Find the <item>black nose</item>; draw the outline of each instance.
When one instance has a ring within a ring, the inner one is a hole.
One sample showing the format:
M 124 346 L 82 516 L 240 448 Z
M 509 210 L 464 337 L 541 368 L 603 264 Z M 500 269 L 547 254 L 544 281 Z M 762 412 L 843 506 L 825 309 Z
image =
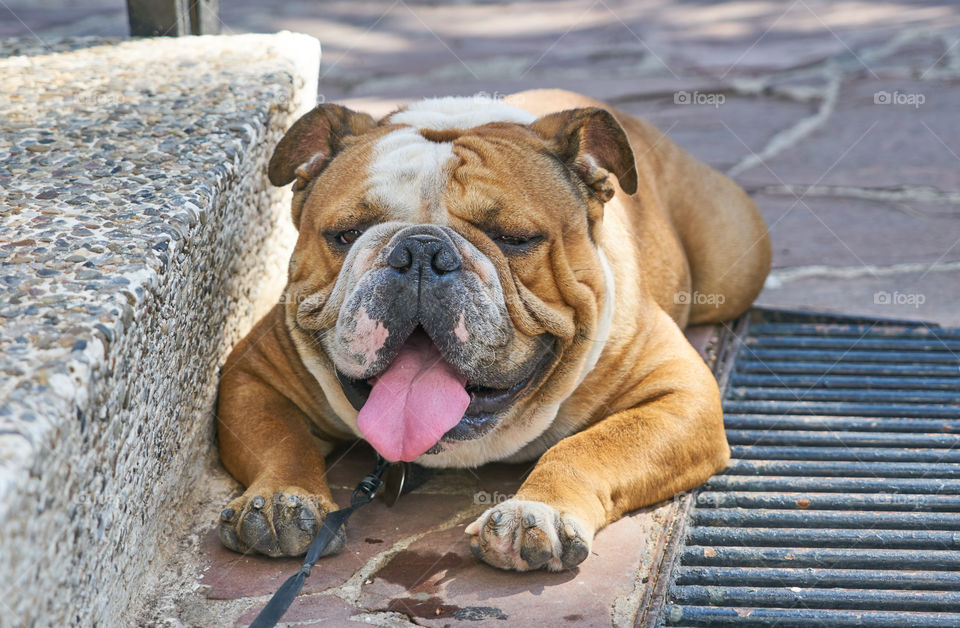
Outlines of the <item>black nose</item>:
M 402 274 L 410 272 L 421 273 L 425 272 L 441 275 L 453 272 L 459 269 L 461 265 L 461 260 L 459 254 L 448 241 L 431 235 L 419 234 L 409 236 L 398 242 L 388 256 L 387 261 L 390 266 Z

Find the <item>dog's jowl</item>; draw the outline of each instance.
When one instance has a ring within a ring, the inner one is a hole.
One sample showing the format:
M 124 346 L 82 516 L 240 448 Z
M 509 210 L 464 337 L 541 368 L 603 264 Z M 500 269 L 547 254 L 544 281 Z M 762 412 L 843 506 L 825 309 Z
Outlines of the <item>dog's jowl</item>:
M 292 218 L 299 231 L 284 298 L 234 350 L 223 370 L 218 414 L 221 459 L 247 490 L 223 512 L 219 536 L 229 548 L 274 556 L 303 554 L 326 513 L 337 508 L 326 482 L 324 457 L 336 443 L 363 437 L 387 459 L 438 467 L 469 467 L 493 461 L 538 461 L 514 498 L 494 505 L 466 529 L 475 555 L 494 566 L 516 570 L 570 568 L 587 558 L 595 532 L 625 513 L 691 488 L 723 468 L 729 456 L 716 381 L 681 331 L 687 324 L 725 321 L 745 311 L 760 291 L 771 261 L 766 228 L 754 205 L 736 184 L 687 154 L 650 125 L 582 95 L 545 89 L 501 99 L 449 98 L 419 101 L 380 120 L 334 105 L 320 105 L 296 122 L 276 148 L 268 172 L 275 186 L 293 185 Z M 343 548 L 342 534 L 327 551 Z

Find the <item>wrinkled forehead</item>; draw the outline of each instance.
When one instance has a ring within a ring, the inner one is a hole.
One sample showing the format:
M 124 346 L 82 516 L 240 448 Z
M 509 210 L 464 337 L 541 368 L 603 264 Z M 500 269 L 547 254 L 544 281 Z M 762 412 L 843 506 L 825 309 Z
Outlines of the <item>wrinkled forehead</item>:
M 535 115 L 497 100 L 472 98 L 427 99 L 411 104 L 407 109 L 393 114 L 382 123 L 404 125 L 378 138 L 373 146 L 365 201 L 370 205 L 382 207 L 393 215 L 414 222 L 442 222 L 443 212 L 440 204 L 457 159 L 453 151 L 453 141 L 443 141 L 443 131 L 470 129 L 494 122 L 509 122 L 528 125 L 536 120 Z M 434 133 L 422 134 L 422 130 L 441 132 Z

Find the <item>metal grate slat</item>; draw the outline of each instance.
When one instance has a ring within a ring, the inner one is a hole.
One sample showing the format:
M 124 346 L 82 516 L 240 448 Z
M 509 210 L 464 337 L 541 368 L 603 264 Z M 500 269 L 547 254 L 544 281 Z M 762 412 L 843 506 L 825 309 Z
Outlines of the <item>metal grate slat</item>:
M 788 336 L 816 336 L 828 335 L 832 337 L 851 336 L 857 338 L 865 337 L 882 338 L 902 338 L 960 340 L 960 329 L 933 327 L 921 324 L 907 325 L 890 325 L 878 321 L 878 323 L 853 325 L 836 324 L 786 323 L 756 323 L 751 325 L 749 334 L 753 337 L 775 336 L 779 337 Z
M 757 568 L 679 566 L 675 573 L 675 584 L 679 586 L 692 585 L 706 585 L 727 587 L 748 586 L 760 587 L 765 586 L 798 587 L 885 589 L 901 590 L 905 589 L 932 590 L 960 590 L 960 572 L 927 571 L 835 569 Z
M 923 592 L 911 591 L 882 591 L 839 589 L 828 590 L 816 588 L 809 589 L 770 587 L 759 588 L 749 587 L 730 587 L 719 590 L 715 587 L 689 586 L 678 590 L 677 601 L 686 604 L 724 606 L 803 606 L 809 608 L 844 609 L 857 609 L 865 606 L 880 609 L 934 611 L 950 611 L 960 608 L 960 592 L 936 591 Z
M 882 389 L 820 389 L 812 387 L 802 388 L 782 386 L 784 387 L 734 387 L 728 393 L 731 399 L 758 400 L 815 401 L 832 401 L 866 403 L 923 404 L 949 404 L 958 398 L 954 390 L 912 390 L 904 388 L 894 390 Z
M 899 418 L 914 417 L 947 418 L 954 419 L 959 416 L 954 398 L 954 403 L 939 405 L 918 405 L 851 402 L 833 403 L 828 402 L 747 400 L 728 400 L 723 404 L 726 411 L 741 414 L 806 415 L 821 415 L 894 417 Z
M 908 418 L 815 416 L 805 415 L 803 416 L 780 416 L 779 426 L 786 430 L 821 430 L 860 432 L 895 432 L 960 433 L 960 416 L 956 419 L 930 419 Z M 769 417 L 762 415 L 744 415 L 726 414 L 725 423 L 728 430 L 738 430 L 761 429 L 769 425 Z
M 808 628 L 812 626 L 827 628 L 861 628 L 867 626 L 877 628 L 955 628 L 960 625 L 960 613 L 925 613 L 894 611 L 849 611 L 796 608 L 791 609 L 746 607 L 742 608 L 691 606 L 672 605 L 668 610 L 668 622 L 673 625 L 747 628 L 751 627 Z
M 691 515 L 691 522 L 697 525 L 710 525 L 760 527 L 823 527 L 873 529 L 893 529 L 960 530 L 960 513 L 934 513 L 863 511 L 789 510 L 722 508 L 711 508 L 699 507 Z
M 824 335 L 812 336 L 801 335 L 781 336 L 755 336 L 745 339 L 743 347 L 749 351 L 753 348 L 785 348 L 839 350 L 843 351 L 856 350 L 866 350 L 870 351 L 885 350 L 916 352 L 942 352 L 946 354 L 960 350 L 960 340 L 939 338 L 894 338 L 865 336 L 857 337 L 837 336 L 825 331 Z
M 784 373 L 767 375 L 745 374 L 738 373 L 732 377 L 731 382 L 734 386 L 741 387 L 745 390 L 771 387 L 789 389 L 801 388 L 806 389 L 884 389 L 939 390 L 960 392 L 960 383 L 957 378 L 949 377 L 876 376 L 863 374 L 859 375 L 835 375 L 825 368 L 822 373 L 801 375 Z
M 960 451 L 952 449 L 930 449 L 860 448 L 844 446 L 840 442 L 838 447 L 740 446 L 731 447 L 732 454 L 738 458 L 774 460 L 778 459 L 795 460 L 824 460 L 872 462 L 960 463 Z
M 958 369 L 958 360 L 955 354 L 944 351 L 905 351 L 847 350 L 838 348 L 831 350 L 759 347 L 750 349 L 744 357 L 749 359 L 767 362 L 786 360 L 796 360 L 825 363 L 828 367 L 834 364 L 846 365 L 852 363 L 909 364 L 915 366 L 946 365 L 953 369 Z
M 719 545 L 769 547 L 848 547 L 852 544 L 860 548 L 893 549 L 960 549 L 960 532 L 955 531 L 925 530 L 872 530 L 867 533 L 859 529 L 791 528 L 746 528 L 715 526 L 698 526 L 689 528 L 687 542 L 697 545 Z
M 955 495 L 960 494 L 960 481 L 949 479 L 865 477 L 840 477 L 832 475 L 828 477 L 741 476 L 729 474 L 714 477 L 703 486 L 704 491 L 778 491 L 782 492 L 802 490 L 806 491 L 827 492 L 860 493 L 920 494 Z
M 960 331 L 921 324 L 834 320 L 765 314 L 739 325 L 723 379 L 725 423 L 733 457 L 727 469 L 692 494 L 669 565 L 669 588 L 657 625 L 680 626 L 960 626 Z
M 783 377 L 793 374 L 831 375 L 835 376 L 850 375 L 877 376 L 928 377 L 952 377 L 960 373 L 960 367 L 946 360 L 941 364 L 885 363 L 881 364 L 803 361 L 795 360 L 787 362 L 767 361 L 744 359 L 738 365 L 738 373 L 742 376 L 753 373 L 778 374 Z
M 897 463 L 857 461 L 853 462 L 842 461 L 800 460 L 760 460 L 732 459 L 724 472 L 724 475 L 765 475 L 774 474 L 790 478 L 798 476 L 821 477 L 843 476 L 849 477 L 898 478 L 960 478 L 960 466 L 956 465 L 947 466 L 939 464 L 901 462 Z

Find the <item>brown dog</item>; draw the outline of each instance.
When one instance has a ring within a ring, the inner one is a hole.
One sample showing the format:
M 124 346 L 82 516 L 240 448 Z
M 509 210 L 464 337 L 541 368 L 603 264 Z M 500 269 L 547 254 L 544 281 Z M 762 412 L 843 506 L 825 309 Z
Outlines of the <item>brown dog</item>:
M 759 292 L 770 266 L 770 246 L 764 223 L 753 203 L 735 183 L 693 158 L 650 125 L 586 97 L 560 90 L 522 92 L 503 101 L 469 98 L 424 100 L 379 121 L 335 105 L 321 105 L 296 122 L 274 151 L 268 174 L 276 186 L 294 182 L 293 219 L 299 230 L 283 304 L 276 306 L 234 350 L 223 369 L 219 405 L 220 450 L 225 467 L 248 488 L 221 515 L 220 537 L 230 549 L 276 555 L 302 555 L 326 513 L 337 507 L 326 484 L 324 457 L 336 442 L 363 437 L 387 458 L 443 468 L 540 459 L 514 498 L 494 506 L 467 528 L 475 554 L 492 565 L 509 569 L 564 569 L 585 560 L 596 531 L 630 511 L 694 487 L 725 466 L 728 456 L 717 382 L 681 332 L 684 325 L 727 320 L 745 311 Z M 328 550 L 341 549 L 343 535 Z

